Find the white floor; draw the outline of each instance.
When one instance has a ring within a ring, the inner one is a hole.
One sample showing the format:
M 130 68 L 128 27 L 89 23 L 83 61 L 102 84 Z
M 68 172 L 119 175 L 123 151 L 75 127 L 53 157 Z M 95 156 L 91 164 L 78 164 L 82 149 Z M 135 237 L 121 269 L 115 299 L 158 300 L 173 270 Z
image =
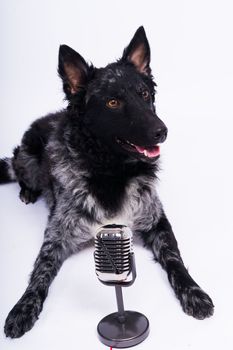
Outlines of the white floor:
M 184 314 L 169 285 L 165 272 L 153 261 L 151 253 L 136 243 L 135 248 L 138 277 L 135 284 L 124 291 L 125 304 L 126 308 L 143 312 L 150 320 L 150 334 L 147 340 L 135 349 L 180 350 L 233 349 L 233 283 L 232 274 L 233 258 L 232 249 L 233 239 L 232 200 L 233 196 L 232 135 L 233 118 L 232 97 L 233 76 L 232 25 L 232 7 L 230 1 L 167 1 L 157 0 L 141 2 L 136 0 L 124 2 L 124 12 L 120 1 L 80 2 L 75 0 L 40 2 L 5 0 L 0 4 L 1 40 L 1 100 L 0 157 L 9 156 L 30 123 L 37 117 L 63 106 L 60 82 L 56 76 L 57 54 L 59 44 L 67 43 L 99 67 L 119 56 L 138 26 L 143 24 L 148 34 L 152 51 L 152 67 L 158 84 L 157 107 L 158 114 L 165 122 L 169 129 L 168 139 L 162 147 L 162 169 L 160 175 L 159 190 L 165 209 L 174 229 L 185 263 L 194 279 L 209 293 L 215 303 L 215 313 L 212 318 L 201 321 L 196 320 Z M 18 198 L 18 184 L 0 186 L 0 350 L 46 350 L 107 349 L 97 339 L 96 326 L 100 319 L 116 309 L 114 290 L 99 283 L 94 273 L 93 248 L 89 248 L 66 261 L 52 285 L 40 317 L 32 330 L 19 339 L 6 339 L 3 332 L 4 321 L 8 313 L 25 290 L 29 275 L 43 239 L 43 231 L 46 225 L 47 211 L 42 201 L 26 206 Z

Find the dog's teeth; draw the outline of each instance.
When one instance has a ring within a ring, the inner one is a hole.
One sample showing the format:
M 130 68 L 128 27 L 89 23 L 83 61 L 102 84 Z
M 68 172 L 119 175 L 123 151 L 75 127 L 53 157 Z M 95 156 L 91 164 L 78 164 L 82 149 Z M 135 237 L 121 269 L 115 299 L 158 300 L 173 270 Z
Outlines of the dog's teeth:
M 133 147 L 135 147 L 135 145 L 127 140 L 126 139 L 126 143 Z
M 147 150 L 143 150 L 145 151 L 143 152 L 146 157 L 148 156 Z

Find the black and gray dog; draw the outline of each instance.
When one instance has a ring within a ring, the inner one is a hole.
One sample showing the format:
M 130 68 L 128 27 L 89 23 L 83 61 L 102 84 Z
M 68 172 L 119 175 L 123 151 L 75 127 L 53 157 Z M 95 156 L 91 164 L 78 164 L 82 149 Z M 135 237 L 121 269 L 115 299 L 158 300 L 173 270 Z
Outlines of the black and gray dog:
M 144 29 L 140 27 L 118 61 L 99 69 L 89 65 L 77 52 L 65 45 L 60 46 L 58 70 L 68 102 L 68 108 L 58 113 L 48 115 L 35 121 L 24 135 L 20 146 L 15 149 L 14 156 L 0 160 L 0 184 L 16 180 L 20 186 L 20 199 L 26 203 L 34 203 L 40 195 L 44 196 L 50 210 L 44 241 L 34 266 L 27 289 L 21 298 L 9 313 L 5 325 L 5 335 L 14 338 L 19 337 L 32 328 L 40 313 L 50 285 L 65 259 L 72 254 L 76 253 L 92 240 L 98 227 L 110 223 L 127 224 L 136 235 L 140 236 L 146 247 L 150 248 L 155 258 L 167 272 L 170 283 L 185 312 L 200 320 L 213 315 L 214 306 L 210 298 L 191 277 L 184 265 L 170 224 L 167 219 L 156 191 L 156 178 L 160 148 L 159 144 L 166 140 L 167 128 L 156 114 L 154 102 L 155 87 L 150 67 L 150 50 Z

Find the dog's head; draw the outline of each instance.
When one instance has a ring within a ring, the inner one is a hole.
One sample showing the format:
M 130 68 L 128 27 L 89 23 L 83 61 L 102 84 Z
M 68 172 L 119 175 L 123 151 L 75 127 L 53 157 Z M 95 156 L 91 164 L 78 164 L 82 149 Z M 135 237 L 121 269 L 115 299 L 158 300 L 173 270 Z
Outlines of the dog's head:
M 80 95 L 83 100 L 83 113 L 81 117 L 85 124 L 94 135 L 107 145 L 112 152 L 119 153 L 123 153 L 131 157 L 146 160 L 152 160 L 157 159 L 160 153 L 159 144 L 165 141 L 167 134 L 167 129 L 164 123 L 160 120 L 156 114 L 154 102 L 155 86 L 151 73 L 150 64 L 150 47 L 143 27 L 139 27 L 129 45 L 125 48 L 122 58 L 116 62 L 108 65 L 104 68 L 98 69 L 88 65 L 84 59 L 76 52 L 66 45 L 61 45 L 59 53 L 59 63 L 58 72 L 63 81 L 63 89 L 70 104 L 80 101 Z

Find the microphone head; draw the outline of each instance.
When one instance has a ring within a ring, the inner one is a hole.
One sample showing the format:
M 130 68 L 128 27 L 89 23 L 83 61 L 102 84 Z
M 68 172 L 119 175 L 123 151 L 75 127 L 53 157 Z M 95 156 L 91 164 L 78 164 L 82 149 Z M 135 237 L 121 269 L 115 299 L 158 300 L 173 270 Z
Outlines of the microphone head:
M 131 262 L 131 256 L 133 251 L 132 244 L 132 232 L 127 226 L 114 224 L 112 225 L 106 225 L 101 227 L 98 231 L 95 240 L 95 250 L 94 257 L 95 259 L 96 273 L 99 280 L 104 283 L 114 283 L 125 282 L 130 274 L 132 269 Z

